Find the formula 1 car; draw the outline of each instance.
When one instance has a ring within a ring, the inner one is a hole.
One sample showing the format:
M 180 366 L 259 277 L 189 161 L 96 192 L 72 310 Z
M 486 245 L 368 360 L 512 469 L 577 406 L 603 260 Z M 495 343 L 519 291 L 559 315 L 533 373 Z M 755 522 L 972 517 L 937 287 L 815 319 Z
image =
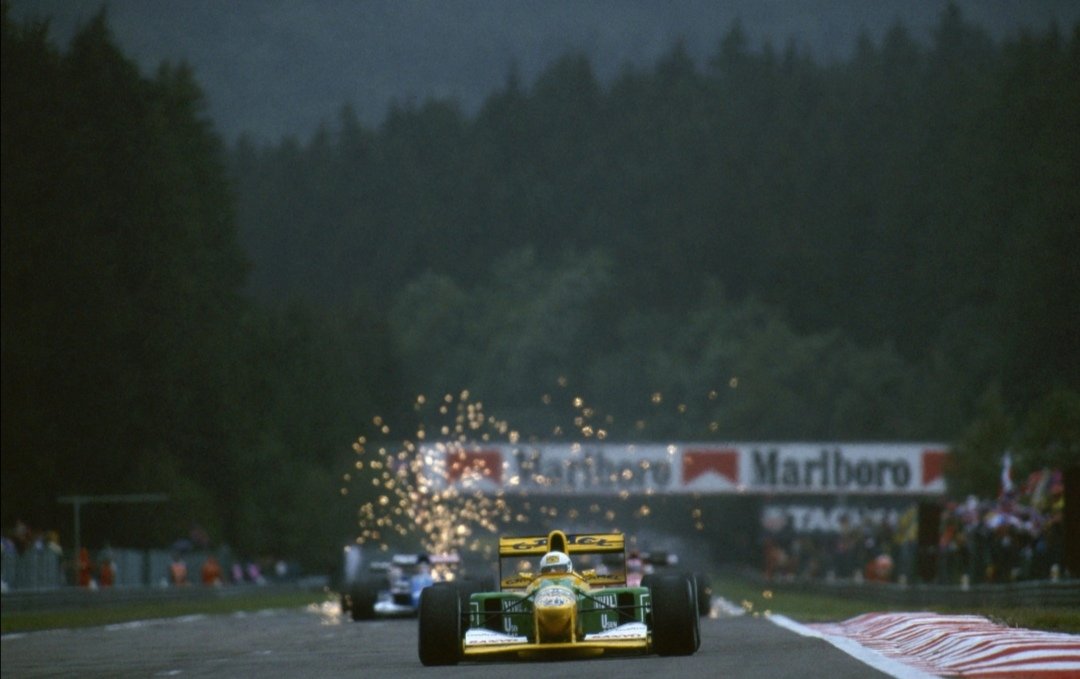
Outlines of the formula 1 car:
M 365 620 L 380 616 L 412 616 L 418 613 L 421 590 L 438 582 L 455 578 L 459 557 L 455 554 L 396 554 L 388 561 L 372 561 L 365 571 L 349 580 L 342 597 L 342 610 L 348 612 L 353 620 Z
M 665 551 L 639 552 L 635 550 L 630 553 L 627 562 L 627 584 L 631 586 L 643 586 L 648 587 L 657 575 L 669 574 L 679 567 L 679 559 L 677 554 Z M 712 606 L 712 590 L 710 580 L 705 574 L 697 572 L 685 572 L 686 577 L 691 580 L 694 590 L 700 616 L 706 616 L 710 614 Z
M 588 657 L 619 654 L 691 655 L 700 645 L 697 601 L 692 581 L 684 575 L 659 575 L 646 587 L 629 587 L 626 582 L 624 537 L 618 532 L 569 535 L 557 530 L 546 536 L 500 538 L 499 591 L 471 593 L 465 600 L 453 583 L 438 583 L 421 591 L 419 610 L 419 658 L 424 665 L 452 665 L 461 661 L 505 658 L 544 659 Z M 570 557 L 596 562 L 596 567 L 575 571 Z M 541 557 L 538 574 L 527 563 L 522 569 L 522 558 Z M 515 567 L 505 576 L 508 561 Z

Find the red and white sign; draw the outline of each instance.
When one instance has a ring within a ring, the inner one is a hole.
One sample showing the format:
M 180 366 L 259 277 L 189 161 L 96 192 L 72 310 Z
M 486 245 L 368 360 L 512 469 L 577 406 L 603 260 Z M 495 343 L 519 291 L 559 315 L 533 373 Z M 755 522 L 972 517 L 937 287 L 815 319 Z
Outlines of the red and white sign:
M 948 451 L 942 443 L 837 443 L 625 444 L 597 443 L 593 444 L 486 444 L 482 446 L 439 445 L 439 453 L 446 483 L 510 493 L 553 494 L 651 494 L 655 493 L 768 494 L 940 495 L 945 491 L 943 470 Z
M 454 448 L 446 452 L 446 470 L 447 480 L 454 484 L 470 477 L 479 477 L 501 485 L 503 468 L 501 451 L 497 449 L 476 449 Z

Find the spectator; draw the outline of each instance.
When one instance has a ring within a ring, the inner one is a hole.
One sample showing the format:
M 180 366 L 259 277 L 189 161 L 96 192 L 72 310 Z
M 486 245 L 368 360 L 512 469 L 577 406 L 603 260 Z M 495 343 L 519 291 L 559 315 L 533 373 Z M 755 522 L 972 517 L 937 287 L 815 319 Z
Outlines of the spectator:
M 866 581 L 873 582 L 888 582 L 892 580 L 893 570 L 894 565 L 891 557 L 888 554 L 882 553 L 866 564 L 864 576 Z
M 263 576 L 259 567 L 255 562 L 249 562 L 247 566 L 246 573 L 247 579 L 258 585 L 263 585 L 267 583 Z
M 1043 470 L 1032 475 L 1020 494 L 1015 488 L 1006 490 L 997 501 L 979 500 L 970 496 L 964 504 L 948 504 L 942 514 L 939 553 L 945 563 L 939 564 L 939 582 L 946 584 L 992 582 L 1002 583 L 1030 579 L 1045 579 L 1060 571 L 1062 544 L 1061 520 L 1064 504 L 1060 471 Z
M 222 583 L 222 570 L 219 562 L 214 555 L 209 555 L 205 561 L 201 570 L 201 577 L 203 585 L 212 586 L 220 586 Z
M 179 554 L 174 554 L 172 562 L 170 566 L 170 580 L 172 585 L 177 586 L 184 586 L 188 584 L 187 579 L 187 567 L 186 563 Z
M 778 540 L 767 537 L 764 544 L 765 560 L 765 574 L 766 580 L 772 580 L 776 577 L 787 575 L 790 571 L 789 555 L 780 544 Z
M 99 570 L 99 582 L 102 587 L 111 587 L 115 584 L 116 572 L 115 565 L 113 561 L 110 557 L 106 556 L 102 561 Z
M 80 587 L 91 587 L 95 584 L 92 577 L 92 563 L 90 559 L 89 551 L 86 547 L 82 547 L 79 552 L 77 567 L 77 582 Z
M 0 538 L 0 564 L 2 564 L 2 569 L 0 569 L 0 591 L 5 593 L 8 592 L 15 575 L 17 560 L 17 549 L 15 543 L 5 535 Z
M 46 536 L 46 547 L 59 558 L 63 558 L 63 551 L 57 530 L 50 530 Z
M 893 536 L 893 540 L 899 556 L 897 568 L 897 577 L 900 582 L 907 583 L 914 580 L 915 574 L 916 559 L 918 547 L 918 505 L 913 504 L 899 517 L 897 528 Z
M 32 532 L 27 524 L 20 519 L 17 519 L 14 527 L 12 539 L 19 554 L 21 554 L 29 548 L 32 542 Z
M 937 544 L 930 548 L 937 561 L 933 581 L 946 585 L 1004 583 L 1033 579 L 1050 579 L 1070 575 L 1063 572 L 1064 542 L 1064 488 L 1062 471 L 1046 469 L 1032 474 L 1023 486 L 1009 486 L 997 500 L 980 500 L 972 496 L 961 502 L 947 502 L 941 513 Z M 781 519 L 782 514 L 774 511 L 762 517 L 765 579 L 832 577 L 909 582 L 915 578 L 919 551 L 918 504 L 881 521 L 843 514 L 838 517 L 834 531 L 793 534 L 790 522 Z

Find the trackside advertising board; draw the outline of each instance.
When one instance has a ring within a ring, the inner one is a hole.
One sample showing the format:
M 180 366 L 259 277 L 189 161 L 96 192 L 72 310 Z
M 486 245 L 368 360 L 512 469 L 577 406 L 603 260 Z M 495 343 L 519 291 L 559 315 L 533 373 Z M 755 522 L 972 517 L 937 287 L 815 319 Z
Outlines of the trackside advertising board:
M 596 444 L 464 445 L 440 445 L 425 447 L 425 457 L 440 460 L 438 479 L 431 479 L 437 486 L 445 483 L 488 492 L 543 494 L 764 494 L 939 495 L 945 491 L 943 469 L 948 453 L 944 443 L 844 443 L 618 444 L 600 443 Z

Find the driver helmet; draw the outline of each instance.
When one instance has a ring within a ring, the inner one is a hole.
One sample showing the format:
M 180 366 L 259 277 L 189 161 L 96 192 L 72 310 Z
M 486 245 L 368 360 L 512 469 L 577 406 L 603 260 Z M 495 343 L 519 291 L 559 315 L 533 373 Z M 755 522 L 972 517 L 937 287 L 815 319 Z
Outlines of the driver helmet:
M 572 563 L 568 555 L 559 551 L 551 551 L 542 558 L 540 564 L 540 574 L 569 573 L 572 571 Z

